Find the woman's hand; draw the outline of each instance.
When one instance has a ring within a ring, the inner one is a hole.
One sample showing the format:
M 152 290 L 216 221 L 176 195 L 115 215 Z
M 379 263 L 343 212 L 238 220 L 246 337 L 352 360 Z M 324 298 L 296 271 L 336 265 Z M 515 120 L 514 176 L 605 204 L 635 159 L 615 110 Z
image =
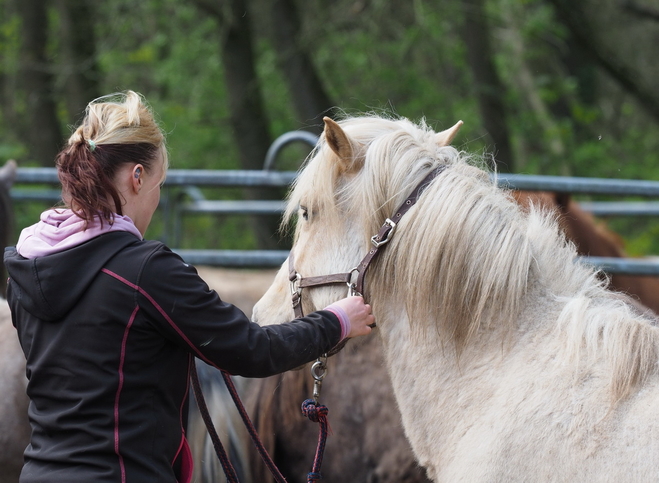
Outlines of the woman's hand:
M 363 297 L 359 296 L 350 296 L 333 303 L 331 307 L 336 307 L 341 309 L 349 319 L 350 327 L 346 337 L 350 338 L 369 334 L 372 330 L 371 326 L 375 326 L 375 319 L 372 313 L 371 306 L 364 303 Z

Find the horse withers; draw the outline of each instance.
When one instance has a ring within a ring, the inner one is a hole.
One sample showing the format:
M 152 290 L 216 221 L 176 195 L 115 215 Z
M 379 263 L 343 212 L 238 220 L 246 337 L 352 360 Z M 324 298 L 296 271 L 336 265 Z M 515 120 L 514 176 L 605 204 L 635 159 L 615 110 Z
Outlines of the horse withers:
M 294 249 L 296 270 L 304 277 L 351 271 L 371 248 L 370 239 L 415 186 L 435 168 L 447 166 L 424 191 L 415 206 L 401 220 L 388 246 L 371 266 L 366 278 L 365 296 L 373 308 L 384 349 L 385 360 L 406 433 L 416 457 L 433 481 L 653 481 L 659 468 L 659 415 L 653 405 L 659 395 L 659 328 L 623 296 L 606 289 L 606 284 L 593 269 L 576 261 L 575 245 L 567 242 L 553 214 L 533 207 L 523 211 L 508 192 L 498 188 L 479 161 L 446 145 L 454 130 L 436 134 L 425 125 L 376 117 L 357 117 L 337 123 L 327 119 L 324 137 L 297 180 L 286 209 L 287 219 L 298 213 Z M 272 322 L 290 320 L 294 314 L 285 294 L 288 290 L 288 266 L 285 262 L 271 287 L 254 309 L 254 320 Z M 346 295 L 338 286 L 309 289 L 302 297 L 305 313 L 320 308 Z

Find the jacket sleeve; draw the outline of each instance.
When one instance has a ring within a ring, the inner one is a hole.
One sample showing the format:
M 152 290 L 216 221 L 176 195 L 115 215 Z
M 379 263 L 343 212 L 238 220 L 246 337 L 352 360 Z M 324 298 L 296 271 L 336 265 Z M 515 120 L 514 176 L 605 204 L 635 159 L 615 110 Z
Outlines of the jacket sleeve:
M 264 377 L 286 371 L 300 366 L 327 352 L 339 342 L 341 331 L 340 323 L 335 315 L 328 311 L 319 311 L 288 323 L 263 326 L 254 323 L 238 308 L 222 301 L 217 293 L 209 288 L 194 268 L 163 246 L 152 253 L 141 271 L 138 285 L 140 289 L 138 297 L 140 309 L 145 311 L 156 328 L 166 338 L 183 346 L 197 357 L 229 373 L 249 377 Z

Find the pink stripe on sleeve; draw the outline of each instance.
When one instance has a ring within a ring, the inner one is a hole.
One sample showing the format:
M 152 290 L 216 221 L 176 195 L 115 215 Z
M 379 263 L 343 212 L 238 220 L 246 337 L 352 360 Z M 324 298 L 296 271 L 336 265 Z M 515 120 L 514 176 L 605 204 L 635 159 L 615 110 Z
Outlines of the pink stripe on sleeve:
M 332 304 L 324 309 L 331 312 L 335 314 L 339 320 L 341 325 L 341 334 L 340 341 L 346 338 L 349 333 L 350 333 L 351 325 L 350 319 L 343 308 L 335 304 Z

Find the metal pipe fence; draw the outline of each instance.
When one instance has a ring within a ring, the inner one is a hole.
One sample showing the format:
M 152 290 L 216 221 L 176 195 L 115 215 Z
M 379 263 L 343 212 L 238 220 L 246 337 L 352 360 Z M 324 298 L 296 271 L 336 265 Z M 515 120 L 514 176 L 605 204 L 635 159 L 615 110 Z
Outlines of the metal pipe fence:
M 168 172 L 165 188 L 187 188 L 185 192 L 191 200 L 181 202 L 170 210 L 175 216 L 213 214 L 238 215 L 264 215 L 281 214 L 284 208 L 284 202 L 280 200 L 269 201 L 249 200 L 205 200 L 196 187 L 200 186 L 227 187 L 250 187 L 255 186 L 288 187 L 296 177 L 296 172 L 228 170 L 179 170 L 173 169 Z M 496 180 L 500 186 L 512 189 L 553 191 L 586 194 L 655 197 L 659 197 L 659 182 L 630 180 L 499 174 Z M 287 251 L 277 250 L 198 250 L 173 248 L 187 261 L 192 264 L 231 267 L 277 267 L 286 259 Z M 583 257 L 582 261 L 600 268 L 609 273 L 633 274 L 659 276 L 659 259 L 627 259 L 596 257 Z M 619 202 L 580 202 L 581 208 L 601 216 L 659 216 L 659 202 Z M 37 184 L 56 185 L 58 181 L 55 168 L 18 168 L 16 184 L 21 185 Z M 56 189 L 37 190 L 17 188 L 12 190 L 12 199 L 20 202 L 33 200 L 56 201 L 61 193 Z M 165 199 L 165 205 L 172 202 Z
M 579 194 L 591 194 L 625 196 L 659 197 L 659 181 L 613 179 L 511 174 L 500 173 L 494 176 L 499 186 L 511 189 L 552 191 Z M 290 185 L 296 177 L 297 173 L 293 171 L 249 170 L 225 170 L 169 169 L 165 183 L 165 187 L 198 186 L 231 187 L 285 187 Z M 55 185 L 59 184 L 55 168 L 18 168 L 16 184 L 46 184 Z
M 281 200 L 266 201 L 254 200 L 206 200 L 199 187 L 289 187 L 298 173 L 290 171 L 273 171 L 275 160 L 280 150 L 294 142 L 303 142 L 312 147 L 318 138 L 313 134 L 301 130 L 281 135 L 273 144 L 266 157 L 263 170 L 208 170 L 170 169 L 167 175 L 161 205 L 166 228 L 165 239 L 178 239 L 176 232 L 167 234 L 167 230 L 180 230 L 182 216 L 201 215 L 280 215 L 283 211 L 285 203 Z M 499 186 L 510 189 L 551 191 L 579 194 L 659 198 L 659 181 L 546 176 L 498 173 L 494 176 Z M 284 250 L 194 250 L 173 247 L 190 264 L 230 267 L 278 267 L 286 259 L 288 252 Z M 15 202 L 38 201 L 57 202 L 61 192 L 52 187 L 59 184 L 55 168 L 18 168 L 15 188 L 10 192 Z M 581 208 L 599 216 L 659 216 L 659 201 L 615 201 L 611 202 L 580 202 Z M 633 274 L 659 276 L 659 258 L 629 259 L 594 257 L 581 257 L 582 261 L 610 273 Z M 36 189 L 25 188 L 21 185 L 47 185 Z

